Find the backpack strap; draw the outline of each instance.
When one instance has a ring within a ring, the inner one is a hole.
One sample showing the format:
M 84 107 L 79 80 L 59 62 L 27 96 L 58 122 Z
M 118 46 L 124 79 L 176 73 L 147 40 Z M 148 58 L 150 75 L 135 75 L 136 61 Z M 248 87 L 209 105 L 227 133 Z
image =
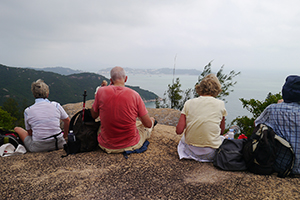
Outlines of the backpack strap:
M 82 113 L 82 110 L 78 111 L 74 116 L 72 116 L 69 126 L 69 130 L 73 130 L 73 125 L 75 121 L 75 119 L 76 119 L 78 115 Z
M 295 154 L 292 147 L 288 141 L 287 141 L 283 138 L 275 134 L 275 139 L 284 146 L 289 149 L 292 155 L 292 160 L 286 170 L 282 172 L 278 172 L 278 177 L 284 178 L 285 177 L 289 175 L 290 175 L 291 168 L 292 170 L 294 166 L 295 156 Z
M 55 142 L 56 150 L 58 150 L 58 141 L 57 136 L 59 136 L 62 132 L 59 133 L 54 135 L 52 135 L 48 137 L 42 139 L 44 140 L 54 137 L 55 138 Z

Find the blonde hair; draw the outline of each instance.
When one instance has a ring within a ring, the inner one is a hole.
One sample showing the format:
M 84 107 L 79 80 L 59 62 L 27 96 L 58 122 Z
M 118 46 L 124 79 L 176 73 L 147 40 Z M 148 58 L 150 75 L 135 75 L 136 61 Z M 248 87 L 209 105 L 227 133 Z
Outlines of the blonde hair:
M 198 94 L 199 95 L 210 95 L 214 97 L 217 97 L 220 92 L 222 91 L 220 82 L 219 81 L 217 77 L 213 74 L 210 74 L 205 77 L 204 77 L 200 83 L 195 86 L 196 91 Z
M 38 80 L 32 83 L 31 86 L 31 90 L 33 94 L 34 97 L 37 98 L 47 98 L 49 94 L 49 88 L 47 84 L 45 83 L 44 82 L 42 79 L 38 79 Z
M 103 80 L 101 84 L 101 86 L 107 86 L 107 81 L 105 80 Z

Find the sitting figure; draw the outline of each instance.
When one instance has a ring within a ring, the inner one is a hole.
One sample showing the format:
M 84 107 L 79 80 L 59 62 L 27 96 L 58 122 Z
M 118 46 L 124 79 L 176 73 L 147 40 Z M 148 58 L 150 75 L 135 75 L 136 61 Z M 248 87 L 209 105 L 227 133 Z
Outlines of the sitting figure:
M 286 81 L 282 88 L 282 95 L 283 99 L 276 104 L 272 104 L 267 107 L 255 121 L 255 125 L 264 124 L 272 128 L 277 135 L 283 138 L 288 141 L 291 145 L 295 154 L 295 163 L 291 173 L 295 174 L 300 174 L 300 76 L 291 75 L 286 78 Z
M 149 118 L 148 112 L 143 101 L 138 93 L 129 88 L 125 87 L 125 83 L 127 80 L 124 69 L 120 67 L 115 67 L 110 71 L 111 79 L 110 78 L 111 84 L 108 86 L 99 88 L 95 96 L 95 100 L 92 107 L 91 112 L 93 118 L 97 118 L 99 116 L 101 120 L 101 125 L 99 131 L 98 140 L 100 148 L 109 153 L 120 153 L 126 151 L 132 151 L 141 148 L 146 140 L 146 139 L 150 138 L 151 132 L 155 121 L 153 117 Z M 142 124 L 136 127 L 136 118 L 138 117 Z
M 23 142 L 26 148 L 30 152 L 40 152 L 61 149 L 66 142 L 64 138 L 66 138 L 69 130 L 69 126 L 70 120 L 67 114 L 60 104 L 56 102 L 51 102 L 47 99 L 49 95 L 49 88 L 47 84 L 43 80 L 39 79 L 31 84 L 31 90 L 35 99 L 35 103 L 31 106 L 25 109 L 24 113 L 24 117 L 25 125 L 26 130 L 20 127 L 13 128 Z M 60 120 L 64 121 L 64 133 L 62 133 L 60 126 Z
M 202 162 L 213 162 L 216 150 L 222 144 L 221 134 L 223 134 L 225 127 L 225 117 L 227 113 L 224 102 L 215 98 L 221 91 L 221 85 L 217 77 L 213 74 L 208 74 L 199 84 L 195 86 L 197 92 L 200 96 L 197 98 L 191 99 L 185 102 L 179 121 L 176 127 L 176 134 L 182 134 L 186 130 L 178 145 L 178 150 L 179 158 L 192 159 Z
M 95 94 L 95 96 L 97 92 L 100 87 L 107 86 L 107 84 L 108 84 L 106 80 L 103 80 L 101 84 L 101 85 L 96 88 Z

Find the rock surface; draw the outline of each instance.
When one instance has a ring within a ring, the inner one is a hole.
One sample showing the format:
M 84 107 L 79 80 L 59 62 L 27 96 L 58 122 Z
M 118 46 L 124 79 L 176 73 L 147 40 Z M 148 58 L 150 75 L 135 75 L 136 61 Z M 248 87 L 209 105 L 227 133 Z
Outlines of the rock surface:
M 300 199 L 300 178 L 278 178 L 275 174 L 268 176 L 255 175 L 248 172 L 231 172 L 219 170 L 210 163 L 201 163 L 191 160 L 179 160 L 176 149 L 180 138 L 175 132 L 175 127 L 161 124 L 161 119 L 165 123 L 169 123 L 171 119 L 181 113 L 175 111 L 170 117 L 169 110 L 159 109 L 155 111 L 149 111 L 150 116 L 157 115 L 159 123 L 153 131 L 147 151 L 140 154 L 130 154 L 128 160 L 121 154 L 107 154 L 100 150 L 86 153 L 81 153 L 62 158 L 61 155 L 66 155 L 63 150 L 39 153 L 28 153 L 19 156 L 5 157 L 0 158 L 1 177 L 0 177 L 1 185 L 0 189 L 1 195 L 0 199 Z M 63 106 L 71 116 L 81 109 L 82 104 L 78 104 L 78 108 L 67 105 Z M 160 113 L 165 117 L 160 117 Z
M 147 108 L 148 111 L 150 116 L 155 118 L 158 122 L 160 124 L 168 125 L 172 126 L 176 126 L 180 116 L 180 111 L 172 109 L 166 108 L 154 109 L 156 108 Z M 82 110 L 83 104 L 84 103 L 76 103 L 74 104 L 69 104 L 63 105 L 63 107 L 68 114 L 69 114 L 70 118 L 79 111 Z M 95 100 L 90 100 L 86 102 L 85 107 L 86 108 L 91 108 L 94 101 Z

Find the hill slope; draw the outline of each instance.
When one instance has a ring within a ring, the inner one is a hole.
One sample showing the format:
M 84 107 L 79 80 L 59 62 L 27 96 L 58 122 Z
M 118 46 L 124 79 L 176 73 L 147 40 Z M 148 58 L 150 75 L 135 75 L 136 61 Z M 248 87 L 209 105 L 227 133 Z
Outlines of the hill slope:
M 47 67 L 43 68 L 31 68 L 39 71 L 44 71 L 56 73 L 63 75 L 69 75 L 73 74 L 82 73 L 82 71 L 78 70 L 74 70 L 69 68 L 61 67 Z
M 50 91 L 49 100 L 56 101 L 62 104 L 77 102 L 83 101 L 83 93 L 85 89 L 87 92 L 87 100 L 94 99 L 94 94 L 96 87 L 100 85 L 103 80 L 107 80 L 109 83 L 109 79 L 101 75 L 93 73 L 85 73 L 73 74 L 66 76 L 51 72 L 39 71 L 33 69 L 25 68 L 19 68 L 11 67 L 0 65 L 0 106 L 7 98 L 11 97 L 15 99 L 20 103 L 25 101 L 30 104 L 34 101 L 30 88 L 32 82 L 38 79 L 42 79 L 49 85 Z M 138 92 L 144 100 L 156 99 L 157 95 L 152 92 L 142 89 L 138 87 L 126 86 Z

